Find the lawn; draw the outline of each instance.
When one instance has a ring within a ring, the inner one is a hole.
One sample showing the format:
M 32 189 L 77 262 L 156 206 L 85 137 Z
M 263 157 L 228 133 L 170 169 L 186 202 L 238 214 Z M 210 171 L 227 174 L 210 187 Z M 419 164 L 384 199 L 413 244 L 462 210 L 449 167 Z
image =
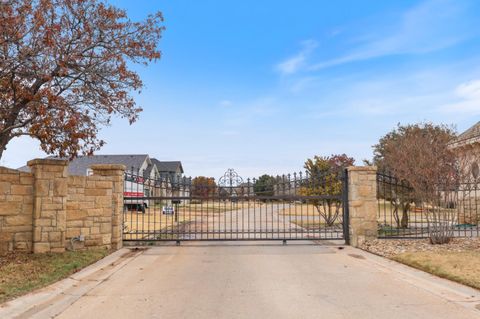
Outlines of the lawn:
M 153 233 L 173 233 L 178 227 L 191 221 L 191 216 L 186 216 L 183 214 L 179 214 L 177 222 L 173 215 L 168 215 L 162 214 L 160 210 L 147 210 L 145 214 L 138 212 L 126 212 L 124 215 L 124 239 L 142 239 L 144 236 L 147 240 Z
M 318 220 L 306 219 L 308 220 L 301 220 L 297 219 L 295 220 L 291 220 L 290 222 L 296 225 L 304 228 L 308 230 L 322 230 L 328 228 L 339 228 L 341 229 L 343 224 L 342 223 L 341 218 L 340 218 L 331 226 L 327 226 L 327 225 L 324 221 Z
M 403 253 L 392 257 L 392 259 L 410 266 L 450 280 L 458 282 L 480 290 L 480 252 L 476 251 L 462 251 L 458 252 L 446 251 L 426 251 L 424 252 L 413 252 Z
M 69 251 L 62 253 L 32 254 L 28 253 L 10 253 L 4 256 L 0 256 L 0 303 L 4 302 L 27 293 L 31 291 L 48 285 L 66 277 L 99 260 L 109 254 L 109 251 L 105 249 L 95 249 L 97 250 L 79 251 Z

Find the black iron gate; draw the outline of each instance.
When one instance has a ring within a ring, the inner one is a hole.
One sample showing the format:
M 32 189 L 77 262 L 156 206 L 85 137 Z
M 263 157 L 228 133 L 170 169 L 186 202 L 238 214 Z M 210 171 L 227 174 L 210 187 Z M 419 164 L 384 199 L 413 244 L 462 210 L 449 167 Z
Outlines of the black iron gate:
M 346 172 L 325 176 L 313 176 L 306 173 L 292 174 L 274 177 L 265 175 L 257 179 L 242 180 L 233 170 L 229 170 L 218 182 L 211 178 L 199 177 L 193 179 L 171 175 L 151 177 L 132 169 L 125 173 L 124 204 L 124 223 L 123 240 L 128 241 L 149 241 L 236 240 L 345 240 L 348 244 L 348 232 L 347 177 Z

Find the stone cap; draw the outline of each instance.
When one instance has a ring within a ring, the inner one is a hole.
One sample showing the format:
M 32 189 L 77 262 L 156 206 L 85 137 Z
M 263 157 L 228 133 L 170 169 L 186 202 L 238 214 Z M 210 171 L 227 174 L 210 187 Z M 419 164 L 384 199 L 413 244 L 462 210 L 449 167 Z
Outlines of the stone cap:
M 377 166 L 349 166 L 347 169 L 349 172 L 354 171 L 378 171 Z
M 44 159 L 37 158 L 29 161 L 27 163 L 28 166 L 41 165 L 54 165 L 67 166 L 69 161 L 68 160 L 60 159 L 54 159 L 50 158 Z
M 126 166 L 122 164 L 95 164 L 90 166 L 90 168 L 93 170 L 120 170 L 124 171 L 126 170 Z

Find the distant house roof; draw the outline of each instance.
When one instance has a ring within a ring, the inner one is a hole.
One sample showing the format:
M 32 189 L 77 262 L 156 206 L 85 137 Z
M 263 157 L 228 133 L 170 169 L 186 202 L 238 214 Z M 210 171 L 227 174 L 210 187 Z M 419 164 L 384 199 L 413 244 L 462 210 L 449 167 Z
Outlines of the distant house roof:
M 178 171 L 183 174 L 184 172 L 182 165 L 180 161 L 160 161 L 154 158 L 151 159 L 152 163 L 156 165 L 159 172 L 162 173 L 166 172 L 170 173 L 174 173 Z
M 84 156 L 80 156 L 74 159 L 69 163 L 68 170 L 70 175 L 86 175 L 88 169 L 91 165 L 98 164 L 122 164 L 126 166 L 127 170 L 135 169 L 139 169 L 148 158 L 148 155 L 144 154 L 140 154 L 136 155 L 102 155 Z M 30 170 L 28 166 L 24 166 L 18 169 L 25 172 Z
M 474 144 L 475 143 L 480 143 L 480 121 L 461 134 L 451 143 L 452 148 L 457 148 L 465 146 Z

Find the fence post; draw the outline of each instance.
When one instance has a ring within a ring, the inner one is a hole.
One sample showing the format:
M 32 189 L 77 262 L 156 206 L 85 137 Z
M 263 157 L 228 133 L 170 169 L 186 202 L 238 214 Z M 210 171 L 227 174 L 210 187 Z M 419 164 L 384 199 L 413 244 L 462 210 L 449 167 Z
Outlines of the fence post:
M 61 252 L 65 251 L 66 215 L 68 186 L 67 187 L 68 168 L 68 161 L 64 160 L 50 159 L 34 159 L 27 163 L 33 174 L 34 181 L 33 194 L 33 253 L 57 252 Z
M 112 219 L 111 244 L 113 249 L 120 249 L 123 245 L 122 237 L 123 231 L 123 203 L 124 181 L 124 176 L 126 167 L 124 165 L 116 164 L 97 164 L 90 167 L 93 171 L 93 175 L 103 176 L 111 178 L 113 183 L 112 196 Z
M 377 229 L 377 185 L 376 176 L 377 168 L 370 166 L 352 167 L 347 168 L 348 174 L 348 197 L 349 227 L 349 241 L 352 246 L 357 247 L 367 240 L 376 239 L 378 230 Z

